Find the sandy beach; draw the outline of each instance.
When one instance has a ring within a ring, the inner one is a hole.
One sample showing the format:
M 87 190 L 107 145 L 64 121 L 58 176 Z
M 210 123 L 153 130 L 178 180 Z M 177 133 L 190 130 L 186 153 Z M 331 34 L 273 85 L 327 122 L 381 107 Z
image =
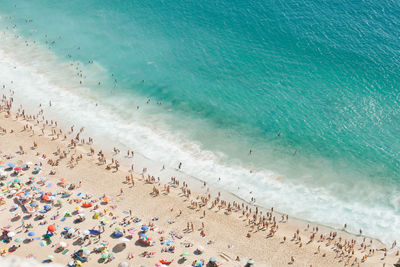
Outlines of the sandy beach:
M 86 259 L 82 266 L 97 266 L 101 264 L 116 266 L 122 262 L 136 266 L 151 266 L 164 264 L 174 266 L 280 266 L 391 266 L 398 259 L 398 252 L 377 241 L 288 217 L 270 209 L 264 209 L 239 201 L 233 197 L 201 185 L 193 186 L 184 181 L 177 170 L 160 171 L 150 168 L 137 168 L 145 163 L 136 162 L 135 155 L 117 149 L 109 152 L 101 151 L 103 144 L 89 143 L 83 129 L 57 129 L 55 122 L 46 121 L 46 114 L 27 114 L 22 109 L 9 111 L 11 104 L 10 98 L 3 97 L 0 120 L 1 132 L 0 141 L 2 184 L 2 200 L 0 225 L 3 229 L 3 244 L 0 248 L 4 257 L 12 254 L 23 258 L 32 257 L 39 261 L 53 261 L 64 265 L 70 263 L 74 266 L 82 263 L 73 259 L 74 252 L 81 250 L 78 256 Z M 127 161 L 133 162 L 135 166 L 133 171 Z

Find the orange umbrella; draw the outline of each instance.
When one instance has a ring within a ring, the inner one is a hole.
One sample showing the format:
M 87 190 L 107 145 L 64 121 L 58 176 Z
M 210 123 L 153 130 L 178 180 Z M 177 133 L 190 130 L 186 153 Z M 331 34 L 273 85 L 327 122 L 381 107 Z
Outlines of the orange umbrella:
M 111 199 L 110 198 L 106 196 L 106 197 L 103 198 L 104 203 L 105 202 L 109 202 Z
M 49 201 L 50 199 L 48 195 L 46 194 L 42 196 L 42 199 L 46 201 Z
M 67 181 L 65 178 L 61 178 L 60 180 L 63 184 L 64 183 Z
M 49 232 L 54 233 L 56 230 L 56 226 L 54 225 L 49 225 L 48 227 L 48 231 L 51 231 Z

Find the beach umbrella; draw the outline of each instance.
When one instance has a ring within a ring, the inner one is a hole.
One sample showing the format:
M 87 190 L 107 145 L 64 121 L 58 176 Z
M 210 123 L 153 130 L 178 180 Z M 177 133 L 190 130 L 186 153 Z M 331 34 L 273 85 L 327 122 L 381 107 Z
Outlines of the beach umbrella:
M 54 233 L 56 230 L 56 226 L 54 225 L 49 225 L 48 227 L 48 231 L 52 233 Z
M 60 182 L 65 183 L 67 180 L 65 178 L 61 178 L 60 181 Z
M 72 234 L 76 231 L 72 228 L 71 227 L 68 231 L 67 230 L 68 234 Z
M 38 203 L 36 202 L 31 202 L 30 205 L 32 207 L 37 207 L 38 205 Z
M 48 255 L 47 258 L 52 259 L 54 259 L 54 256 L 52 255 Z
M 147 235 L 143 233 L 140 233 L 139 236 L 142 237 L 147 237 Z
M 87 256 L 88 255 L 91 253 L 89 250 L 83 250 L 83 254 Z
M 255 263 L 254 260 L 250 259 L 247 261 L 247 264 L 254 264 Z
M 98 235 L 102 233 L 100 231 L 91 229 L 90 231 L 89 229 L 90 234 L 94 235 Z
M 16 184 L 17 183 L 21 181 L 19 178 L 17 178 L 13 180 Z
M 15 164 L 13 163 L 8 163 L 7 166 L 11 168 L 14 168 L 15 166 Z
M 141 227 L 141 228 L 142 231 L 146 231 L 150 228 L 148 226 L 144 225 Z
M 197 250 L 202 251 L 204 251 L 204 247 L 203 246 L 199 246 L 198 245 Z
M 20 189 L 20 185 L 18 184 L 14 184 L 13 187 L 17 189 Z
M 212 263 L 218 262 L 216 261 L 218 260 L 214 257 L 212 257 L 208 260 Z
M 17 238 L 16 237 L 15 242 L 22 242 L 22 238 Z
M 31 236 L 35 236 L 35 233 L 34 232 L 30 232 L 29 231 L 28 236 L 33 237 Z
M 51 206 L 49 205 L 44 205 L 44 209 L 46 210 L 50 210 L 51 208 Z
M 120 238 L 119 241 L 124 242 L 130 242 L 130 239 L 123 237 L 124 238 Z
M 188 252 L 184 252 L 180 255 L 185 256 L 189 256 L 191 254 Z
M 85 235 L 89 235 L 90 233 L 90 231 L 88 230 L 84 230 L 82 233 Z
M 119 263 L 118 267 L 129 267 L 129 263 L 125 262 L 120 262 L 122 263 Z
M 101 256 L 101 258 L 105 259 L 108 258 L 108 253 L 103 253 Z
M 10 232 L 10 231 L 9 227 L 3 227 L 2 230 L 6 232 Z
M 17 171 L 21 171 L 23 169 L 20 167 L 15 167 L 14 170 Z
M 15 236 L 15 232 L 8 232 L 7 236 L 11 238 Z
M 16 192 L 16 190 L 10 190 L 9 194 L 10 193 L 11 194 L 15 194 Z
M 60 242 L 59 245 L 64 248 L 68 246 L 67 245 L 65 242 Z
M 64 217 L 68 217 L 72 216 L 71 212 L 70 211 L 66 211 L 64 215 Z

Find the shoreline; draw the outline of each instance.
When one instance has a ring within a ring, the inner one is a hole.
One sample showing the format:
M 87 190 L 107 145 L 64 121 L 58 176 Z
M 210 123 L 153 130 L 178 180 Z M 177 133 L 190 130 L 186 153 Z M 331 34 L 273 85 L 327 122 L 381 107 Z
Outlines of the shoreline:
M 290 217 L 289 219 L 289 223 L 281 223 L 279 218 L 280 214 L 274 211 L 274 217 L 277 216 L 279 222 L 280 223 L 276 224 L 280 226 L 276 233 L 266 240 L 273 240 L 274 243 L 279 244 L 284 247 L 284 255 L 286 255 L 286 263 L 291 261 L 287 255 L 292 254 L 301 253 L 298 255 L 302 255 L 305 252 L 300 250 L 305 249 L 307 252 L 305 258 L 306 262 L 315 262 L 313 266 L 335 266 L 340 265 L 334 257 L 332 260 L 333 253 L 331 249 L 336 246 L 329 245 L 326 249 L 322 248 L 322 252 L 315 256 L 315 252 L 316 246 L 313 241 L 309 245 L 304 244 L 300 241 L 295 239 L 292 245 L 290 242 L 292 241 L 286 241 L 281 244 L 283 235 L 289 239 L 292 234 L 296 232 L 296 229 L 302 229 L 300 235 L 304 240 L 308 240 L 307 233 L 310 234 L 310 229 L 313 227 L 318 227 L 319 229 L 318 234 L 323 233 L 326 235 L 330 232 L 332 233 L 332 229 L 321 225 L 316 224 L 311 226 L 308 230 L 304 230 L 306 225 L 310 223 L 304 220 L 300 220 Z M 237 227 L 243 228 L 243 230 L 249 230 L 246 228 L 253 228 L 253 230 L 248 232 L 251 236 L 250 238 L 245 236 L 245 231 L 243 231 L 243 238 L 246 240 L 260 244 L 260 246 L 265 248 L 265 241 L 264 236 L 268 234 L 262 230 L 258 231 L 259 229 L 254 232 L 254 225 L 251 223 L 249 224 L 241 222 L 240 215 L 237 214 L 241 212 L 239 211 L 226 212 L 231 215 L 227 215 L 225 214 L 227 207 L 222 206 L 222 211 L 225 210 L 224 214 L 218 214 L 218 219 L 221 219 L 221 215 L 225 221 L 229 221 L 229 224 L 233 224 L 235 226 L 231 229 L 238 229 Z M 28 139 L 24 142 L 32 142 L 36 138 L 40 138 L 44 144 L 44 146 L 53 146 L 54 150 L 54 142 L 59 146 L 65 146 L 67 142 L 71 137 L 71 135 L 67 135 L 67 140 L 61 141 L 58 139 L 51 141 L 49 139 L 50 137 L 48 131 L 46 136 L 40 137 L 36 135 L 32 135 L 27 132 L 23 133 L 19 132 L 20 135 L 23 135 L 23 139 Z M 3 118 L 4 114 L 4 110 L 1 114 L 1 123 L 3 128 L 17 127 L 21 128 L 26 121 L 21 121 L 20 119 L 16 121 L 10 118 L 7 119 Z M 281 261 L 276 261 L 269 259 L 265 262 L 263 258 L 256 255 L 250 255 L 251 258 L 256 259 L 257 265 L 255 266 L 269 266 L 268 264 L 274 264 L 270 266 L 281 266 L 286 265 Z M 348 233 L 339 231 L 335 231 L 339 236 L 351 239 L 357 240 L 358 245 L 363 237 L 359 237 Z M 364 263 L 360 265 L 364 266 L 377 266 L 374 264 L 383 263 L 375 256 L 370 258 Z M 192 193 L 195 194 L 201 194 L 196 198 L 192 198 L 192 201 L 198 201 L 199 198 L 204 197 L 206 192 L 200 190 L 200 192 L 193 190 Z M 124 173 L 129 174 L 129 166 L 122 164 L 118 173 Z M 88 154 L 88 145 L 84 145 L 80 146 L 78 144 L 77 148 L 84 154 Z M 136 171 L 135 174 L 139 184 L 144 182 L 144 188 L 146 188 L 146 183 L 143 178 L 140 178 L 141 174 Z M 213 232 L 215 230 L 220 231 L 224 231 L 220 228 L 226 225 L 220 225 L 217 222 L 217 226 L 212 227 L 209 231 Z M 389 255 L 385 261 L 386 262 L 394 262 L 394 255 Z M 225 191 L 223 194 L 225 200 L 230 202 L 235 201 L 230 199 L 228 193 L 227 195 Z M 173 204 L 179 202 L 179 185 L 178 188 L 172 190 L 178 191 L 178 195 L 177 199 L 172 200 Z M 100 173 L 106 173 L 111 171 L 104 170 L 104 166 L 99 166 L 101 169 Z M 249 254 L 251 254 L 252 250 L 245 249 L 246 247 L 245 245 L 244 247 L 240 247 L 240 250 L 244 249 Z M 11 142 L 10 146 L 14 147 L 15 152 L 17 150 L 17 146 L 15 143 Z M 378 244 L 374 244 L 375 248 L 380 247 L 382 248 L 383 244 L 379 244 L 378 242 L 373 242 Z M 193 215 L 188 215 L 190 219 L 192 217 L 199 217 L 196 211 Z M 177 174 L 172 170 L 168 170 L 168 172 L 163 174 Z M 298 256 L 294 256 L 295 259 L 294 266 L 297 266 Z M 8 142 L 13 138 L 12 134 L 7 133 L 6 136 L 10 136 Z M 79 165 L 82 163 L 79 163 L 74 169 L 76 170 L 80 168 Z M 338 240 L 334 238 L 330 243 L 333 242 L 335 243 Z M 232 266 L 228 264 L 233 262 L 227 262 L 223 265 Z M 91 160 L 92 164 L 96 161 L 92 158 Z M 38 129 L 37 125 L 32 127 L 35 129 Z M 123 181 L 122 175 L 118 178 Z M 162 184 L 160 184 L 160 189 L 162 192 Z M 96 146 L 96 152 L 100 149 Z M 178 180 L 183 181 L 181 177 L 178 178 Z M 226 238 L 226 233 L 224 233 L 223 237 Z M 246 256 L 240 255 L 242 259 Z M 32 125 L 32 121 L 27 123 Z M 302 248 L 299 248 L 299 244 L 301 244 Z M 321 258 L 321 254 L 326 254 Z M 0 137 L 3 141 L 4 136 Z M 111 157 L 108 153 L 107 158 Z M 156 183 L 151 183 L 151 185 L 158 184 Z M 40 143 L 39 148 L 43 145 Z M 184 175 L 186 179 L 188 175 Z M 84 185 L 87 181 L 83 181 Z M 254 205 L 253 207 L 249 206 L 254 210 Z M 239 236 L 235 235 L 240 239 L 240 234 Z M 322 265 L 314 265 L 316 264 L 324 264 Z M 226 195 L 229 198 L 225 199 Z M 391 254 L 395 253 L 393 250 Z M 125 151 L 121 153 L 123 155 Z M 179 175 L 183 175 L 180 172 Z M 243 241 L 238 243 L 241 244 Z M 306 266 L 304 265 L 298 265 L 301 266 Z M 2 125 L 7 125 L 5 127 Z M 200 185 L 202 183 L 199 181 Z M 198 188 L 201 189 L 201 186 Z M 219 199 L 218 197 L 215 199 Z M 208 210 L 207 216 L 209 212 Z M 242 262 L 239 264 L 243 264 Z M 150 173 L 150 167 L 149 170 Z
M 132 113 L 133 122 L 124 117 L 119 119 L 119 114 L 111 114 L 113 106 L 108 107 L 106 103 L 100 104 L 97 110 L 97 99 L 86 94 L 89 89 L 86 85 L 80 86 L 79 79 L 73 73 L 75 67 L 81 71 L 88 72 L 88 77 L 93 74 L 84 63 L 75 60 L 71 62 L 58 62 L 56 55 L 37 44 L 30 43 L 28 50 L 23 50 L 22 55 L 18 55 L 6 47 L 8 57 L 6 61 L 11 79 L 6 75 L 2 77 L 6 82 L 8 88 L 17 88 L 16 93 L 20 93 L 16 100 L 23 99 L 22 104 L 27 109 L 29 102 L 30 111 L 36 112 L 39 101 L 45 103 L 54 96 L 55 109 L 45 109 L 52 118 L 57 120 L 61 118 L 60 122 L 67 121 L 62 125 L 66 130 L 71 124 L 78 123 L 95 133 L 96 140 L 110 145 L 112 141 L 116 146 L 128 148 L 132 147 L 142 152 L 153 152 L 146 156 L 142 156 L 143 166 L 149 167 L 154 166 L 153 173 L 159 173 L 163 162 L 167 157 L 158 155 L 168 155 L 175 152 L 187 153 L 176 155 L 165 166 L 175 166 L 179 163 L 178 158 L 184 160 L 192 151 L 183 151 L 184 146 L 195 146 L 195 151 L 198 147 L 196 143 L 185 143 L 179 148 L 179 137 L 170 143 L 166 132 L 157 132 L 150 122 L 143 126 L 140 121 L 145 117 L 140 113 Z M 224 175 L 220 186 L 214 181 L 207 179 L 209 184 L 240 197 L 248 202 L 250 197 L 249 192 L 257 188 L 258 181 L 260 181 L 268 199 L 262 198 L 264 193 L 253 191 L 258 194 L 257 202 L 266 207 L 281 203 L 280 208 L 303 219 L 312 216 L 311 222 L 317 222 L 339 230 L 344 223 L 348 223 L 348 231 L 355 233 L 361 228 L 371 236 L 389 244 L 397 237 L 388 236 L 386 231 L 377 232 L 375 227 L 365 229 L 371 225 L 368 220 L 370 209 L 366 210 L 367 205 L 360 206 L 360 214 L 353 217 L 340 216 L 349 220 L 337 220 L 320 211 L 320 207 L 333 210 L 336 204 L 342 210 L 352 208 L 331 195 L 318 192 L 318 188 L 310 189 L 306 186 L 299 186 L 290 182 L 282 182 L 280 178 L 266 170 L 257 171 L 249 176 L 249 169 L 243 165 L 235 166 L 213 162 L 209 165 L 204 156 L 215 156 L 209 151 L 204 151 L 206 155 L 199 155 L 198 166 L 196 166 L 196 157 L 188 158 L 189 163 L 197 168 L 187 168 L 194 180 L 198 177 L 212 177 L 216 179 L 220 174 Z M 131 136 L 138 136 L 138 140 L 144 141 L 140 147 L 135 145 L 141 142 L 130 142 Z M 236 183 L 241 186 L 239 191 L 229 181 L 229 177 L 233 177 Z M 17 40 L 6 40 L 11 44 L 20 45 L 22 37 Z M 50 59 L 46 66 L 36 66 L 41 63 L 43 58 Z M 65 105 L 61 102 L 64 98 L 76 105 Z M 35 55 L 36 60 L 22 58 L 30 56 L 30 52 Z M 377 221 L 377 225 L 385 225 L 386 221 L 382 219 Z M 380 210 L 373 210 L 371 215 L 380 215 Z M 331 201 L 318 201 L 325 196 L 329 197 Z M 129 132 L 136 128 L 142 128 L 133 134 Z M 26 80 L 17 78 L 25 75 L 29 76 Z M 295 196 L 299 197 L 299 203 L 308 205 L 298 205 Z M 93 92 L 101 96 L 106 92 Z M 179 175 L 189 177 L 185 173 L 179 172 Z M 240 183 L 246 179 L 250 179 L 248 183 Z M 80 120 L 79 115 L 89 118 Z M 125 123 L 129 126 L 127 130 L 123 127 Z M 153 141 L 159 142 L 152 147 Z M 109 129 L 115 126 L 115 132 Z M 161 147 L 166 140 L 166 147 Z M 16 47 L 18 51 L 25 48 Z M 53 69 L 61 69 L 53 73 Z M 54 81 L 60 77 L 59 83 Z M 356 227 L 357 224 L 366 227 Z M 90 118 L 94 119 L 91 125 Z M 71 63 L 74 67 L 67 66 Z M 380 237 L 377 233 L 383 233 Z M 113 149 L 108 147 L 109 152 Z M 186 163 L 183 168 L 185 172 Z M 323 205 L 312 205 L 318 203 Z M 10 84 L 10 80 L 15 82 Z M 165 136 L 165 140 L 160 140 Z M 37 78 L 40 82 L 36 83 Z

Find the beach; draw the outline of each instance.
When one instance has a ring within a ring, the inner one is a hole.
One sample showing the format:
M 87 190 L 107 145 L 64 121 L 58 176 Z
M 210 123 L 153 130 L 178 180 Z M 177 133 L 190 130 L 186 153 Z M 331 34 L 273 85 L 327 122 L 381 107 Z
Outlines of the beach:
M 173 261 L 170 266 L 191 266 L 201 259 L 206 265 L 213 256 L 221 266 L 243 266 L 252 259 L 256 266 L 341 266 L 345 264 L 356 266 L 390 266 L 397 260 L 398 252 L 377 241 L 288 217 L 271 210 L 254 206 L 236 199 L 224 192 L 219 196 L 217 192 L 210 193 L 207 186 L 194 188 L 180 180 L 181 175 L 178 170 L 168 170 L 160 180 L 152 175 L 152 168 L 144 169 L 135 167 L 132 173 L 130 165 L 122 163 L 126 160 L 140 166 L 133 154 L 117 150 L 111 151 L 101 150 L 101 144 L 88 144 L 88 137 L 83 141 L 84 129 L 58 129 L 54 122 L 46 121 L 46 113 L 28 114 L 23 109 L 8 111 L 12 98 L 3 98 L 0 125 L 2 129 L 0 144 L 3 179 L 3 198 L 1 226 L 15 233 L 9 242 L 4 244 L 5 256 L 12 254 L 22 257 L 35 257 L 38 261 L 49 260 L 63 264 L 70 262 L 72 253 L 82 248 L 90 252 L 86 266 L 97 266 L 103 254 L 94 252 L 102 242 L 112 256 L 106 257 L 106 261 L 112 259 L 112 267 L 126 261 L 134 266 L 160 264 L 160 260 Z M 15 198 L 29 191 L 27 203 L 34 202 L 39 204 L 32 213 L 24 212 L 21 206 L 14 206 Z M 55 225 L 55 230 L 50 243 L 42 240 L 50 225 Z M 101 236 L 91 234 L 80 243 L 82 233 L 90 229 L 101 231 Z M 151 238 L 150 247 L 138 242 L 138 236 L 142 233 Z M 51 206 L 42 219 L 34 219 L 46 204 Z M 24 243 L 28 232 L 34 232 L 39 239 Z M 69 246 L 66 254 L 58 253 L 60 241 Z M 69 227 L 81 232 L 66 238 Z M 54 197 L 49 202 L 43 201 L 43 193 Z M 8 248 L 20 245 L 14 252 L 8 253 Z M 116 230 L 123 235 L 117 238 L 112 235 Z M 75 222 L 81 215 L 85 218 L 83 222 Z M 71 217 L 63 217 L 67 211 L 72 213 Z M 145 232 L 141 230 L 143 226 L 149 227 Z M 23 242 L 14 242 L 19 237 Z M 141 257 L 146 251 L 149 256 Z M 10 171 L 9 163 L 14 164 Z M 31 228 L 24 229 L 28 223 Z M 89 207 L 82 207 L 85 202 Z
M 0 13 L 0 188 L 1 266 L 100 266 L 247 266 L 395 266 L 399 262 L 400 182 L 399 102 L 398 43 L 400 10 L 390 2 L 365 2 L 358 4 L 343 0 L 336 3 L 315 1 L 300 4 L 294 0 L 232 2 L 223 0 L 217 2 L 179 1 L 122 2 L 61 0 L 50 4 L 40 1 L 15 0 L 2 3 Z

